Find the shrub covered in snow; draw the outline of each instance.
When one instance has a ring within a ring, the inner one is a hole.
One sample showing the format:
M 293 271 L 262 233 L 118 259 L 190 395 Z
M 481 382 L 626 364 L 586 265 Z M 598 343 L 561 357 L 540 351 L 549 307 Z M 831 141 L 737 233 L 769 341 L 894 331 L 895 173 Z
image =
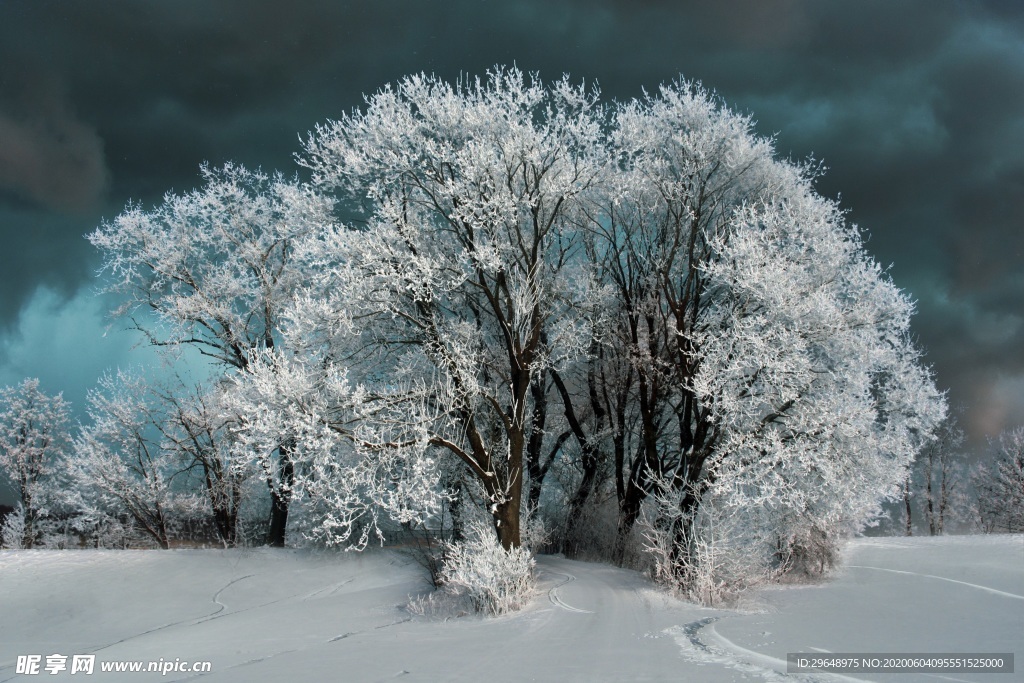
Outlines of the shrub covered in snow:
M 24 531 L 24 510 L 20 502 L 16 509 L 4 516 L 0 525 L 0 547 L 7 549 L 19 549 L 23 548 Z
M 500 544 L 494 532 L 482 523 L 475 522 L 470 525 L 465 541 L 445 543 L 445 564 L 441 573 L 441 580 L 449 590 L 466 594 L 476 610 L 487 614 L 500 615 L 520 608 L 529 597 L 533 586 L 533 572 L 535 561 L 526 546 L 505 550 Z

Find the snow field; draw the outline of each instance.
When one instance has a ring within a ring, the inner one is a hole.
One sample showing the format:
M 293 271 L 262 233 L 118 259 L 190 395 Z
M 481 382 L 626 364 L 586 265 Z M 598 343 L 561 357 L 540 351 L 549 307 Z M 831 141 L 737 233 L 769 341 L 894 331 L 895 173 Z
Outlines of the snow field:
M 18 654 L 96 654 L 97 670 L 87 681 L 165 680 L 241 681 L 724 681 L 1024 681 L 1024 662 L 1017 662 L 1016 674 L 868 675 L 785 675 L 786 652 L 1013 652 L 1024 657 L 1024 536 L 856 540 L 846 549 L 846 563 L 833 580 L 821 585 L 772 587 L 751 595 L 743 610 L 708 609 L 673 599 L 636 572 L 545 556 L 538 558 L 537 594 L 524 611 L 498 618 L 413 616 L 405 607 L 410 597 L 427 591 L 420 566 L 399 552 L 328 553 L 299 550 L 0 551 L 0 681 L 75 680 L 84 674 L 25 676 L 14 671 Z M 98 669 L 102 661 L 174 661 L 211 661 L 209 674 L 105 673 Z

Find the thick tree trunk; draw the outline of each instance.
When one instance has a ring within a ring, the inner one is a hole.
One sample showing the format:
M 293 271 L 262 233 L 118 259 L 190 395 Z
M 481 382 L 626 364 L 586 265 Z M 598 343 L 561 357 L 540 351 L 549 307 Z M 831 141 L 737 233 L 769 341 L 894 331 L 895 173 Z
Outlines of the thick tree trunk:
M 547 401 L 545 387 L 545 371 L 542 371 L 530 381 L 530 391 L 533 401 L 532 419 L 530 436 L 527 445 L 527 468 L 530 478 L 528 493 L 528 514 L 533 515 L 538 510 L 543 482 L 547 469 L 542 462 L 542 458 L 547 412 Z
M 162 533 L 157 539 L 160 548 L 166 550 L 170 549 L 169 539 L 166 533 Z
M 270 523 L 267 535 L 267 545 L 274 547 L 284 547 L 292 485 L 294 484 L 294 465 L 290 457 L 291 448 L 283 445 L 280 449 L 280 484 L 276 487 L 271 485 L 271 497 L 272 501 Z
M 506 551 L 521 546 L 520 512 L 520 496 L 514 496 L 504 503 L 496 506 L 493 515 L 494 522 L 499 541 L 502 546 Z
M 290 502 L 287 494 L 275 490 L 271 492 L 272 503 L 271 510 L 270 524 L 268 529 L 266 543 L 272 547 L 284 547 L 285 543 L 285 534 L 287 525 L 288 507 Z
M 594 488 L 598 466 L 598 460 L 595 453 L 583 456 L 583 477 L 578 488 L 569 503 L 566 528 L 565 542 L 563 550 L 566 556 L 571 559 L 578 559 L 581 550 L 579 534 L 584 509 Z
M 214 521 L 218 534 L 226 547 L 235 547 L 237 540 L 237 517 L 236 510 L 228 506 L 220 506 L 214 510 Z
M 464 487 L 461 479 L 456 479 L 450 484 L 450 488 L 452 495 L 448 502 L 448 510 L 452 525 L 452 530 L 450 540 L 454 543 L 460 543 L 465 539 L 463 514 L 464 496 Z
M 135 520 L 142 528 L 147 533 L 155 540 L 161 549 L 169 549 L 169 537 L 167 521 L 165 516 L 158 503 L 154 510 L 142 509 L 132 509 L 130 513 Z
M 524 470 L 523 465 L 525 445 L 525 433 L 520 429 L 513 429 L 509 435 L 509 448 L 507 478 L 508 482 L 504 491 L 491 493 L 499 501 L 493 508 L 493 517 L 499 541 L 506 551 L 521 546 L 521 531 L 520 527 Z M 522 402 L 525 398 L 525 390 L 516 397 Z M 518 424 L 522 424 L 522 416 L 518 416 Z
M 685 586 L 691 585 L 696 568 L 693 556 L 694 541 L 693 534 L 693 525 L 700 502 L 700 496 L 687 491 L 680 503 L 679 516 L 673 520 L 672 528 L 673 540 L 671 551 L 671 556 L 673 571 L 678 585 Z
M 569 558 L 577 558 L 581 552 L 579 531 L 585 506 L 595 486 L 600 459 L 599 447 L 586 433 L 575 412 L 571 396 L 558 373 L 551 370 L 552 378 L 562 398 L 566 418 L 581 450 L 581 463 L 583 474 L 581 481 L 569 504 L 565 537 L 564 551 Z M 606 413 L 600 397 L 597 385 L 597 367 L 592 359 L 588 366 L 588 393 L 595 421 L 594 432 L 599 433 L 603 431 Z M 591 357 L 596 357 L 597 345 L 591 344 Z
M 643 496 L 638 487 L 631 485 L 626 487 L 626 496 L 620 503 L 618 524 L 613 559 L 616 564 L 622 565 L 625 559 L 625 554 L 628 538 L 639 517 L 643 500 Z
M 32 506 L 31 497 L 24 496 L 22 505 L 23 509 L 23 529 L 22 548 L 27 549 L 33 549 L 35 541 L 35 526 L 36 512 Z
M 641 513 L 643 503 L 647 496 L 649 483 L 648 477 L 657 465 L 657 447 L 653 438 L 649 439 L 645 435 L 640 445 L 640 450 L 634 458 L 622 496 L 619 500 L 619 516 L 614 561 L 621 565 L 625 558 L 626 541 Z
M 625 483 L 624 489 L 619 498 L 619 520 L 614 559 L 620 565 L 625 560 L 625 547 L 628 537 L 640 514 L 642 505 L 648 493 L 649 475 L 660 475 L 660 463 L 657 436 L 656 413 L 660 394 L 656 379 L 649 378 L 645 373 L 640 372 L 637 380 L 639 396 L 640 426 L 640 449 L 630 466 L 629 476 Z M 638 339 L 634 324 L 632 334 L 635 344 Z
M 22 505 L 23 523 L 22 547 L 25 549 L 30 549 L 34 547 L 35 539 L 35 521 L 37 516 L 32 493 L 31 483 L 27 476 L 23 474 L 20 478 L 20 496 Z

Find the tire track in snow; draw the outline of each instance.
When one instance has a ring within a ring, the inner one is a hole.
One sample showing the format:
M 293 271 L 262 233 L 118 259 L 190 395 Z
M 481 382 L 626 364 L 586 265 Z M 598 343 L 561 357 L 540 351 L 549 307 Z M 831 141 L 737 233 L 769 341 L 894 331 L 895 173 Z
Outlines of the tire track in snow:
M 212 596 L 211 600 L 220 607 L 214 611 L 204 616 L 186 619 L 156 627 L 124 638 L 104 646 L 95 649 L 90 653 L 95 653 L 128 641 L 166 629 L 184 624 L 194 625 L 217 618 L 228 607 L 218 599 L 222 593 L 232 585 L 247 578 L 250 578 L 255 575 L 248 575 L 236 578 L 227 583 Z
M 866 679 L 861 679 L 834 673 L 818 672 L 812 674 L 800 673 L 787 673 L 788 661 L 751 650 L 738 645 L 719 633 L 713 625 L 721 618 L 717 617 L 710 617 L 687 624 L 666 629 L 664 632 L 672 636 L 681 647 L 684 657 L 698 664 L 708 664 L 724 666 L 735 669 L 745 674 L 756 675 L 770 682 L 789 680 L 807 681 L 812 683 L 837 680 L 853 683 L 865 683 Z M 708 634 L 706 641 L 699 636 L 703 630 Z
M 782 681 L 790 677 L 774 669 L 750 663 L 740 658 L 737 654 L 718 645 L 707 642 L 699 636 L 702 630 L 713 625 L 720 617 L 710 617 L 680 626 L 670 627 L 663 632 L 674 638 L 679 646 L 683 657 L 699 665 L 709 665 L 726 667 L 740 671 L 742 674 L 758 676 L 770 682 Z M 803 680 L 817 680 L 809 677 Z M 784 668 L 786 662 L 782 662 Z
M 234 580 L 220 589 L 214 597 L 214 601 L 222 605 L 222 608 L 195 621 L 194 625 L 221 618 L 239 614 L 299 598 L 299 593 L 288 595 L 277 599 L 236 610 L 232 612 L 222 613 L 226 606 L 219 602 L 218 598 L 221 593 L 232 584 L 245 578 L 249 578 L 255 575 L 248 575 Z M 342 587 L 354 581 L 356 577 L 352 577 L 338 583 L 320 588 L 301 597 L 302 602 L 308 600 L 327 591 L 327 596 L 333 595 Z
M 898 570 L 871 566 L 855 565 L 846 565 L 851 568 L 867 569 L 898 574 L 917 576 L 963 585 L 997 595 L 1013 599 L 1024 600 L 1024 596 L 1019 595 L 981 585 L 934 575 L 920 573 L 903 570 Z
M 364 629 L 360 631 L 351 631 L 331 638 L 326 641 L 328 643 L 332 643 L 351 637 L 369 633 L 371 632 L 388 628 L 412 621 L 410 617 L 373 627 L 368 629 Z
M 227 608 L 227 605 L 219 601 L 220 595 L 228 588 L 232 585 L 247 578 L 250 578 L 255 575 L 251 574 L 234 579 L 217 591 L 212 598 L 212 601 L 220 606 L 220 609 L 209 615 L 206 618 L 212 617 L 218 614 Z
M 548 592 L 549 601 L 554 605 L 570 612 L 588 614 L 593 614 L 593 611 L 574 607 L 564 602 L 558 594 L 558 588 L 576 580 L 575 576 L 569 573 L 553 571 L 546 568 L 544 571 L 551 574 L 556 574 L 566 577 L 563 581 L 550 589 Z
M 308 600 L 327 591 L 325 598 L 333 595 L 342 587 L 354 581 L 356 577 L 353 577 L 337 583 L 332 586 L 325 586 L 314 591 L 304 596 L 302 600 Z

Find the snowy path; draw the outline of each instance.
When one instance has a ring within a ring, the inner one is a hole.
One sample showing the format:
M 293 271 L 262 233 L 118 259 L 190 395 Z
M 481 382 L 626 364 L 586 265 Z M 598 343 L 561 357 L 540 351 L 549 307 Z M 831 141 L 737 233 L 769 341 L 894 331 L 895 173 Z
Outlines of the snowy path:
M 786 652 L 1013 652 L 1024 659 L 1024 537 L 956 539 L 863 539 L 850 546 L 846 567 L 827 585 L 771 588 L 753 598 L 756 609 L 743 612 L 705 609 L 666 597 L 640 575 L 613 567 L 540 557 L 538 597 L 522 613 L 489 620 L 471 616 L 442 621 L 410 616 L 401 606 L 423 587 L 420 567 L 393 552 L 352 555 L 295 551 L 47 552 L 3 552 L 0 560 L 0 682 L 38 679 L 14 673 L 18 654 L 96 654 L 97 661 L 210 661 L 210 674 L 96 673 L 84 680 L 196 680 L 202 683 L 266 681 L 619 681 L 998 681 L 1024 680 L 1024 660 L 1013 675 L 873 676 L 785 676 Z M 43 680 L 76 680 L 76 676 L 42 674 Z

